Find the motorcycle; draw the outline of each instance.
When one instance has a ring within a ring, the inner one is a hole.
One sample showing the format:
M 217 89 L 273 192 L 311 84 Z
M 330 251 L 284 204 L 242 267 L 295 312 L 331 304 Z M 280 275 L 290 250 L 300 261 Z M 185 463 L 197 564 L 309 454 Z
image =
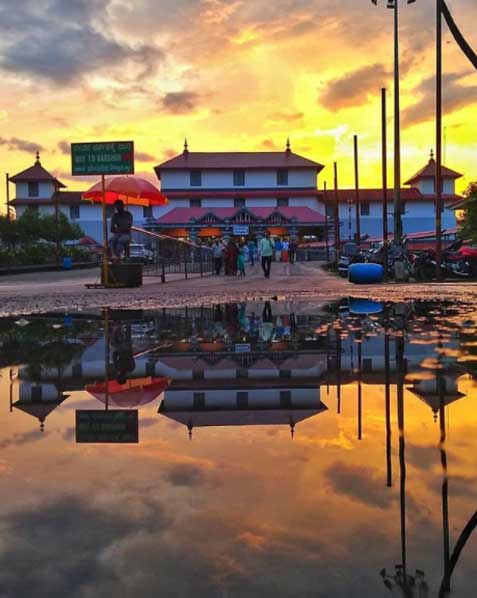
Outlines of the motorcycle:
M 444 277 L 453 277 L 471 279 L 477 272 L 477 250 L 471 247 L 463 246 L 463 241 L 459 240 L 449 245 L 442 253 L 441 260 L 441 271 Z M 416 255 L 413 264 L 413 269 L 414 275 L 417 280 L 427 281 L 431 280 L 435 277 L 437 265 L 436 255 L 435 251 L 426 251 Z

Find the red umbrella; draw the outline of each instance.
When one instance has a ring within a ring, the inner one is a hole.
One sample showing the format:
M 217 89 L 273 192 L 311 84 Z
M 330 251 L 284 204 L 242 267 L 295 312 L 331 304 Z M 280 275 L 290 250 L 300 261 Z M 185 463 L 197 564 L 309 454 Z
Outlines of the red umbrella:
M 170 385 L 170 379 L 165 377 L 147 377 L 143 378 L 129 380 L 124 384 L 120 384 L 114 380 L 109 380 L 106 388 L 106 383 L 102 383 L 91 385 L 87 385 L 85 389 L 101 402 L 106 403 L 106 390 L 108 393 L 110 402 L 118 407 L 125 408 L 134 408 L 151 402 L 158 398 Z
M 131 176 L 118 176 L 109 179 L 105 179 L 105 191 L 104 195 L 106 204 L 111 205 L 118 199 L 123 200 L 125 204 L 145 206 L 151 206 L 166 205 L 168 201 L 167 197 L 148 181 L 139 177 Z M 99 203 L 102 203 L 103 197 L 102 182 L 100 181 L 86 192 L 81 195 L 83 199 Z

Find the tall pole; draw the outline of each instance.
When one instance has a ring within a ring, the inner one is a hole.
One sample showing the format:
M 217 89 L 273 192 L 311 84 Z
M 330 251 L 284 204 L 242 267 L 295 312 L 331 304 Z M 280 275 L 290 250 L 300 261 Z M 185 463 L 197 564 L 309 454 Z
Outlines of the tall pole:
M 360 336 L 357 349 L 358 349 L 358 440 L 362 440 L 362 339 L 361 333 Z
M 334 162 L 334 225 L 335 247 L 335 261 L 337 265 L 339 258 L 340 236 L 339 206 L 338 181 L 338 171 L 337 162 Z
M 445 388 L 445 381 L 439 372 L 437 378 L 439 400 L 440 448 L 441 461 L 443 476 L 442 488 L 441 492 L 442 496 L 443 541 L 444 573 L 444 588 L 448 593 L 450 590 L 450 578 L 449 574 L 450 554 L 450 541 L 449 518 L 448 495 L 448 479 L 447 462 L 446 439 L 445 406 L 444 400 Z
M 324 181 L 324 195 L 325 217 L 325 241 L 326 261 L 328 262 L 330 261 L 329 248 L 329 235 L 328 214 L 328 210 L 327 183 L 328 182 Z
M 60 262 L 60 251 L 59 228 L 59 197 L 58 184 L 59 183 L 55 182 L 55 232 L 56 254 L 56 265 L 59 266 Z
M 387 486 L 392 488 L 392 439 L 391 416 L 390 383 L 390 340 L 388 316 L 388 310 L 386 305 L 385 310 L 384 326 L 385 324 L 384 345 L 385 375 L 385 411 L 386 433 L 386 458 L 387 480 Z
M 404 336 L 396 336 L 396 363 L 397 385 L 397 414 L 399 434 L 399 454 L 400 476 L 400 516 L 401 538 L 401 554 L 403 573 L 406 586 L 407 584 L 407 564 L 406 529 L 406 473 L 405 450 L 404 411 Z
M 358 136 L 354 134 L 354 161 L 355 183 L 355 201 L 356 223 L 356 241 L 359 248 L 360 245 L 361 234 L 360 229 L 360 202 L 359 179 L 359 168 L 358 145 Z
M 441 0 L 436 0 L 436 162 L 435 193 L 436 203 L 435 207 L 436 219 L 436 277 L 438 281 L 442 279 L 442 271 L 441 267 L 442 257 L 442 11 Z
M 401 204 L 400 192 L 401 182 L 401 153 L 400 130 L 400 77 L 399 54 L 399 0 L 395 0 L 394 5 L 394 242 L 399 245 L 401 244 L 403 231 L 402 223 Z
M 9 186 L 9 173 L 6 173 L 6 216 L 8 221 L 10 221 L 10 208 L 9 201 L 10 203 Z
M 387 106 L 386 89 L 382 88 L 381 93 L 382 115 L 382 174 L 383 196 L 382 212 L 383 224 L 383 254 L 384 276 L 387 280 L 388 245 L 388 199 L 387 164 Z
M 102 209 L 103 231 L 103 284 L 106 288 L 108 285 L 108 241 L 107 218 L 106 206 L 105 189 L 105 176 L 101 174 L 102 203 Z

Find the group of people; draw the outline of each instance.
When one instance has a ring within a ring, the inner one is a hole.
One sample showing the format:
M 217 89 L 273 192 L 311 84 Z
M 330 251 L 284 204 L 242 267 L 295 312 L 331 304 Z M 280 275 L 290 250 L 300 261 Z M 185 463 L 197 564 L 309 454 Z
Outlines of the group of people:
M 226 242 L 221 240 L 216 239 L 213 243 L 212 247 L 215 267 L 215 274 L 220 275 L 223 269 L 226 276 L 245 276 L 245 269 L 246 263 L 253 266 L 258 256 L 260 257 L 262 269 L 266 279 L 270 277 L 272 261 L 277 261 L 288 262 L 292 264 L 295 262 L 297 244 L 295 240 L 282 239 L 278 237 L 273 241 L 268 230 L 260 241 L 258 247 L 253 239 L 248 242 L 238 243 L 232 238 Z

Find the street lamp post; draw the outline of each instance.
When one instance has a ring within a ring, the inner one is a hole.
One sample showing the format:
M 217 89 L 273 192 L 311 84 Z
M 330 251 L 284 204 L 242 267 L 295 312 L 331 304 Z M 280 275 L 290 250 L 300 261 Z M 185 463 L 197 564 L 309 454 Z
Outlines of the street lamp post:
M 402 210 L 400 193 L 401 187 L 401 151 L 400 128 L 400 82 L 399 37 L 399 0 L 387 0 L 387 8 L 394 10 L 394 240 L 396 244 L 401 245 L 403 233 L 402 218 Z M 408 5 L 417 1 L 415 0 L 406 0 Z M 370 0 L 377 6 L 379 0 Z

